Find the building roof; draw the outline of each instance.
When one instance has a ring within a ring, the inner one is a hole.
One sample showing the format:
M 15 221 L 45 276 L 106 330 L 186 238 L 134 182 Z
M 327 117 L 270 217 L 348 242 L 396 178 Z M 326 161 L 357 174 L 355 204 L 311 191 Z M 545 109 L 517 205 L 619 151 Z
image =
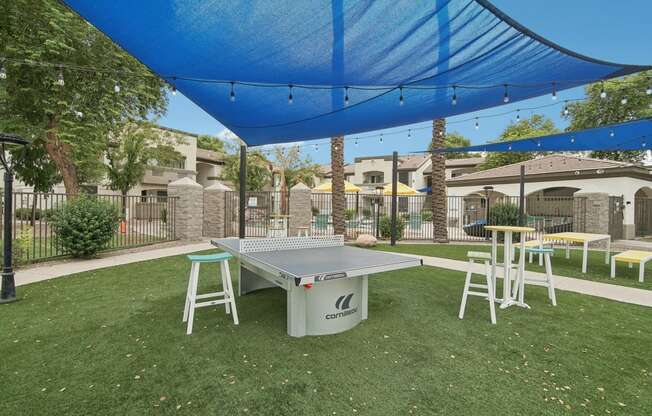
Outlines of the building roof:
M 196 160 L 203 161 L 207 162 L 220 164 L 224 162 L 224 155 L 220 153 L 214 151 L 198 148 L 196 150 Z
M 414 155 L 402 156 L 400 165 L 398 167 L 398 171 L 413 171 L 418 169 L 431 158 L 430 154 L 425 154 L 423 155 Z
M 603 175 L 607 173 L 611 175 L 634 176 L 648 177 L 652 180 L 651 169 L 629 163 L 557 154 L 553 154 L 535 159 L 472 173 L 447 180 L 447 186 L 464 186 L 475 184 L 493 182 L 507 183 L 519 181 L 521 165 L 525 166 L 527 177 L 537 176 L 539 180 L 549 178 L 560 179 L 564 177 L 573 178 L 583 174 L 582 178 L 592 175 Z
M 472 168 L 477 166 L 486 160 L 484 157 L 473 157 L 471 158 L 447 159 L 446 158 L 445 165 L 446 168 L 462 168 L 467 167 Z M 424 175 L 428 175 L 432 173 L 432 166 L 428 166 L 424 171 Z
M 330 164 L 319 165 L 319 169 L 323 177 L 332 177 L 331 166 Z M 353 175 L 355 172 L 355 168 L 354 164 L 345 164 L 344 167 L 344 175 Z

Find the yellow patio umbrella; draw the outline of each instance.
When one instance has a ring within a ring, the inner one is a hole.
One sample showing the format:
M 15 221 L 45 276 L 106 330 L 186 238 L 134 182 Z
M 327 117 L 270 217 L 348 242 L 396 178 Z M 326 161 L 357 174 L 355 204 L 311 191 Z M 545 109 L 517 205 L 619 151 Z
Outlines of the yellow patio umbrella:
M 397 186 L 397 195 L 405 196 L 406 195 L 417 195 L 418 191 L 398 181 Z M 391 183 L 384 186 L 383 193 L 385 195 L 392 195 L 392 185 Z
M 313 192 L 321 192 L 332 193 L 332 182 L 326 182 L 312 189 Z M 351 183 L 347 181 L 344 181 L 345 189 L 345 193 L 349 193 L 360 192 L 361 188 L 358 187 Z

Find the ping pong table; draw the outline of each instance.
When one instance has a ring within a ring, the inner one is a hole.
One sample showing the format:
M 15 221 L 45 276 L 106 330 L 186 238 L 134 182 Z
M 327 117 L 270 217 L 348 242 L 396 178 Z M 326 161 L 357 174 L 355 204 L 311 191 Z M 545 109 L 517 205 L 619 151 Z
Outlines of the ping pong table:
M 339 236 L 267 238 L 245 239 L 229 238 L 212 240 L 213 245 L 230 253 L 239 260 L 240 268 L 238 275 L 240 296 L 260 289 L 279 287 L 286 291 L 287 305 L 287 331 L 290 336 L 321 335 L 340 333 L 354 327 L 368 316 L 368 276 L 377 273 L 408 268 L 422 265 L 422 259 L 345 246 L 343 236 Z

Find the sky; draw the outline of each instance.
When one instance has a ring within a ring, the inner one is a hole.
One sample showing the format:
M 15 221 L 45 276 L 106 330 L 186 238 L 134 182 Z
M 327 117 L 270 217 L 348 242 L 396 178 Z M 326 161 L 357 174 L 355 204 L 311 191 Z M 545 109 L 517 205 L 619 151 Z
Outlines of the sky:
M 652 48 L 649 43 L 652 38 L 652 0 L 629 0 L 625 1 L 599 0 L 491 0 L 495 6 L 532 31 L 567 49 L 595 58 L 618 63 L 652 65 Z M 345 159 L 348 164 L 357 156 L 387 155 L 394 151 L 405 154 L 426 150 L 430 140 L 430 121 L 411 125 L 357 135 L 361 137 L 383 133 L 383 143 L 377 138 L 359 140 L 357 147 L 351 140 L 345 143 Z M 470 139 L 473 144 L 480 144 L 496 138 L 511 121 L 515 121 L 515 114 L 481 119 L 479 129 L 475 128 L 474 118 L 500 113 L 520 108 L 545 106 L 553 103 L 549 95 L 447 119 L 447 132 L 457 131 Z M 166 115 L 157 121 L 161 125 L 195 133 L 215 136 L 224 135 L 225 127 L 181 94 L 169 95 L 169 103 Z M 564 100 L 583 97 L 583 89 L 577 88 L 560 92 L 557 105 L 535 111 L 553 119 L 558 128 L 562 129 L 568 125 L 561 115 Z M 301 151 L 317 163 L 330 163 L 330 146 L 321 144 L 316 149 L 312 146 L 302 146 Z M 411 138 L 407 138 L 407 133 L 392 133 L 412 128 Z M 527 117 L 534 112 L 521 111 L 521 117 Z

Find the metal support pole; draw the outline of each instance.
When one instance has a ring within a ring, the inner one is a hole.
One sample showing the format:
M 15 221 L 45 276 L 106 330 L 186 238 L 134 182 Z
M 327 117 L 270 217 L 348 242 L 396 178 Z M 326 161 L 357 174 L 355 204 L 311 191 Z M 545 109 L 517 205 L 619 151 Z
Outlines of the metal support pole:
M 519 201 L 519 225 L 522 226 L 524 225 L 525 215 L 525 164 L 520 166 Z
M 246 234 L 245 227 L 246 193 L 246 177 L 247 149 L 245 145 L 241 145 L 240 150 L 240 166 L 239 189 L 239 238 L 244 239 Z
M 12 211 L 13 173 L 7 169 L 4 174 L 4 205 L 3 232 L 4 248 L 3 257 L 2 288 L 0 294 L 0 303 L 6 303 L 16 300 L 14 272 L 12 265 L 12 231 L 11 227 Z
M 397 237 L 397 190 L 398 174 L 397 170 L 398 166 L 398 153 L 394 150 L 392 157 L 392 184 L 391 207 L 391 244 L 393 247 L 396 243 Z

